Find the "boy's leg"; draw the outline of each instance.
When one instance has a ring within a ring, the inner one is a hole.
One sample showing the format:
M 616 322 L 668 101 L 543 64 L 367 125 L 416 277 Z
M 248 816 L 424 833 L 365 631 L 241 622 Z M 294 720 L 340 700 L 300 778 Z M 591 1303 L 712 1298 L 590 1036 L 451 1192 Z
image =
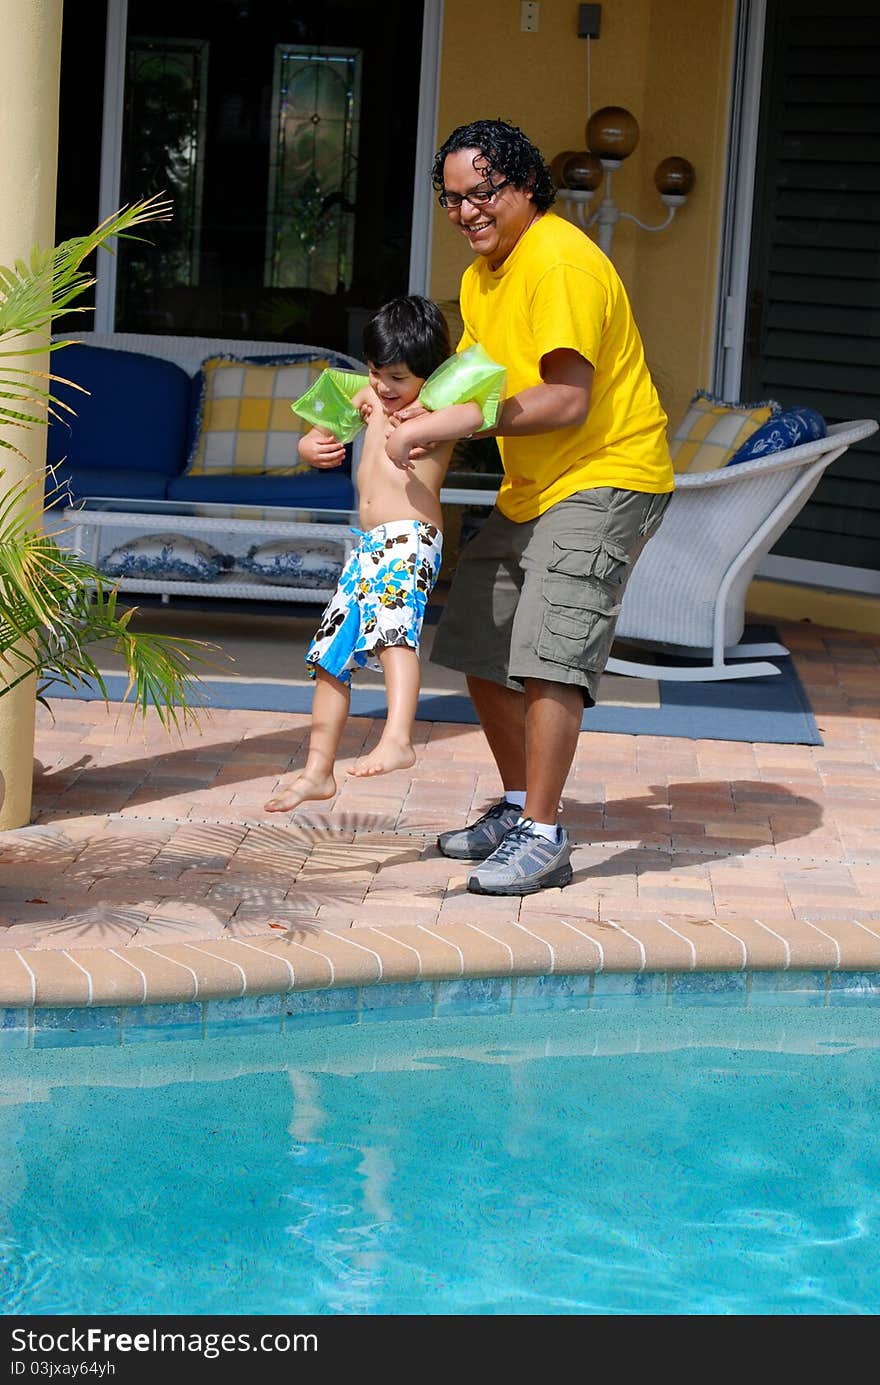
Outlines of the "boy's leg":
M 436 527 L 420 520 L 401 520 L 382 525 L 383 547 L 371 579 L 378 596 L 371 608 L 372 624 L 362 647 L 363 653 L 380 662 L 385 679 L 387 706 L 386 723 L 380 740 L 373 752 L 357 761 L 349 773 L 362 778 L 412 766 L 416 760 L 411 738 L 420 689 L 419 642 L 428 598 L 439 574 L 442 552 L 442 535 Z
M 348 717 L 350 703 L 350 687 L 317 666 L 308 749 L 306 763 L 289 784 L 281 788 L 264 806 L 267 811 L 290 811 L 306 800 L 332 799 L 338 789 L 333 772 L 336 755 Z
M 412 743 L 412 727 L 416 715 L 420 684 L 420 667 L 418 651 L 408 646 L 389 646 L 377 652 L 386 680 L 387 714 L 383 732 L 378 744 L 370 754 L 358 760 L 348 773 L 360 777 L 376 775 L 411 766 L 415 761 L 415 753 Z

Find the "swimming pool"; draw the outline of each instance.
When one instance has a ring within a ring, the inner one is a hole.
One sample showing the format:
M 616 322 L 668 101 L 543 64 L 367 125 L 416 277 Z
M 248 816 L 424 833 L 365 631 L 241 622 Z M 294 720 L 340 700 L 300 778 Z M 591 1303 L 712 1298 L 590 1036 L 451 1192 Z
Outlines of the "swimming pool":
M 387 1022 L 160 1043 L 0 1051 L 0 1141 L 5 1152 L 0 1190 L 0 1304 L 5 1314 L 734 1314 L 873 1314 L 880 1310 L 879 1008 L 853 1004 L 839 1008 L 773 1006 L 756 1012 L 712 1007 L 603 1009 Z

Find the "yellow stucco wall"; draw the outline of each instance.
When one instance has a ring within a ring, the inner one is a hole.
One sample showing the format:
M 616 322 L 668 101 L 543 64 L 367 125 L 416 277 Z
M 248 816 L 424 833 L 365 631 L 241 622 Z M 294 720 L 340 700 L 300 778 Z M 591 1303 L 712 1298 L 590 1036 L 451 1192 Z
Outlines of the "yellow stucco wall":
M 651 224 L 666 216 L 653 183 L 653 170 L 662 158 L 675 153 L 690 159 L 698 174 L 694 191 L 670 228 L 653 236 L 622 220 L 615 230 L 613 256 L 632 300 L 658 390 L 673 424 L 681 417 L 695 389 L 709 386 L 724 175 L 734 0 L 615 0 L 602 6 L 600 39 L 590 42 L 592 106 L 623 105 L 635 115 L 642 131 L 639 145 L 614 178 L 617 204 Z M 441 141 L 455 126 L 479 118 L 504 118 L 521 126 L 550 160 L 559 150 L 584 148 L 587 114 L 587 41 L 577 37 L 577 4 L 566 0 L 542 0 L 538 33 L 521 33 L 519 0 L 445 0 L 437 139 Z M 433 236 L 431 294 L 441 300 L 456 297 L 460 276 L 469 259 L 467 247 L 438 209 Z
M 3 42 L 0 46 L 0 87 L 6 112 L 15 112 L 15 119 L 0 124 L 0 263 L 9 264 L 28 255 L 35 242 L 47 247 L 53 243 L 57 154 L 62 0 L 5 0 Z M 0 830 L 23 826 L 30 819 L 35 715 L 35 690 L 32 678 L 0 697 Z M 46 446 L 44 429 L 26 431 L 6 427 L 3 437 L 20 451 L 2 448 L 3 490 L 29 477 L 41 478 Z M 48 366 L 48 352 L 42 356 L 24 357 L 13 363 L 39 370 Z

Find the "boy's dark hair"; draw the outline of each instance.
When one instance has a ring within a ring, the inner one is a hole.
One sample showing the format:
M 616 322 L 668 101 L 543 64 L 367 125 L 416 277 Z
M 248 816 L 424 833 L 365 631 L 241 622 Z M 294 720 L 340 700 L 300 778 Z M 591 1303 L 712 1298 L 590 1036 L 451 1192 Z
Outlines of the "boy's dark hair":
M 488 179 L 492 173 L 500 174 L 519 190 L 531 190 L 535 207 L 541 211 L 547 210 L 556 199 L 556 190 L 549 168 L 540 151 L 518 127 L 500 119 L 475 121 L 455 128 L 435 155 L 432 173 L 432 184 L 438 192 L 442 191 L 444 162 L 448 155 L 463 149 L 477 149 L 482 154 L 486 166 L 479 169 L 480 179 Z
M 419 295 L 410 295 L 392 300 L 379 309 L 367 322 L 363 330 L 363 349 L 366 362 L 380 368 L 402 362 L 415 376 L 426 379 L 453 353 L 448 325 L 436 303 Z

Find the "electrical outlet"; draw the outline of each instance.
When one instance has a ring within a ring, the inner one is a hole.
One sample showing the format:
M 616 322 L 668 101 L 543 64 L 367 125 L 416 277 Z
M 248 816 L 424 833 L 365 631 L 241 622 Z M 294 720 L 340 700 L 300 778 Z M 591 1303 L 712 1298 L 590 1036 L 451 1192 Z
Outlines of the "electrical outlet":
M 540 7 L 539 0 L 521 0 L 521 23 L 520 27 L 522 32 L 537 32 L 539 28 L 539 15 Z

